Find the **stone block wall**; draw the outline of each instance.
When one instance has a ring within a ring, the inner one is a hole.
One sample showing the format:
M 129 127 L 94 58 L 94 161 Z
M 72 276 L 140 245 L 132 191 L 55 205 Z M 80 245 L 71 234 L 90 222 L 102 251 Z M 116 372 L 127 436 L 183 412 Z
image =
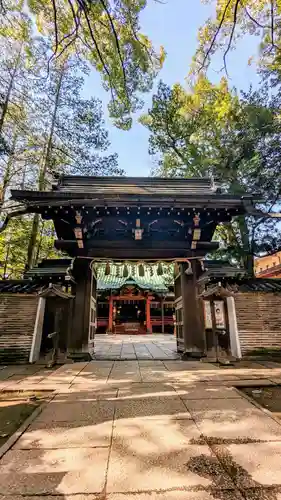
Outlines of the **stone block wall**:
M 256 292 L 249 292 L 247 293 L 239 293 L 235 295 L 235 300 L 237 323 L 242 354 L 248 353 L 260 348 L 281 348 L 281 294 Z
M 29 358 L 38 304 L 39 296 L 24 294 L 1 294 L 0 299 L 0 363 L 11 363 L 28 362 Z

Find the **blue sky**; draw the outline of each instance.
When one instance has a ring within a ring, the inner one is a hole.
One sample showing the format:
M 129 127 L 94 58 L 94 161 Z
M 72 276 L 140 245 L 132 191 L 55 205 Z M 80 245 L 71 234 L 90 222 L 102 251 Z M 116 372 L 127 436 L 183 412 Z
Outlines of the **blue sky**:
M 142 32 L 148 35 L 156 48 L 163 44 L 168 56 L 154 86 L 154 90 L 157 86 L 157 82 L 161 79 L 170 84 L 177 82 L 184 84 L 184 80 L 189 70 L 189 66 L 197 45 L 197 30 L 211 14 L 214 8 L 213 4 L 205 5 L 199 0 L 162 0 L 167 3 L 160 3 L 148 0 L 148 6 L 142 13 L 141 20 Z M 105 117 L 111 143 L 110 151 L 118 153 L 120 167 L 124 169 L 127 175 L 136 176 L 144 176 L 149 175 L 153 166 L 153 158 L 148 155 L 148 139 L 149 135 L 145 128 L 138 123 L 136 116 L 131 131 L 122 131 L 115 128 L 111 123 L 107 113 L 108 94 L 102 88 L 99 75 L 94 72 L 86 81 L 85 90 L 85 95 L 99 97 L 103 102 Z M 235 86 L 238 90 L 248 89 L 251 83 L 256 86 L 259 80 L 254 67 L 248 67 L 248 58 L 256 53 L 258 41 L 254 36 L 243 39 L 235 51 L 231 52 L 228 58 L 228 71 L 231 85 Z M 208 76 L 213 81 L 218 81 L 224 74 L 218 72 L 222 65 L 222 59 L 217 55 L 214 60 Z M 144 96 L 145 104 L 144 110 L 149 108 L 153 92 Z

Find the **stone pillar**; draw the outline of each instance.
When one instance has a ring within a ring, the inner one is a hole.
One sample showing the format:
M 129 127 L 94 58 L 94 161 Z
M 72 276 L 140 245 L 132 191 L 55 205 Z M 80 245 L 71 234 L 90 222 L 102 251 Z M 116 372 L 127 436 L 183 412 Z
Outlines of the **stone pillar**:
M 29 363 L 33 363 L 39 360 L 42 336 L 43 327 L 45 311 L 46 302 L 45 298 L 40 297 L 38 302 L 37 311 L 35 322 L 33 335 L 31 349 L 29 359 Z
M 92 291 L 95 289 L 93 281 L 95 279 L 90 268 L 90 260 L 77 258 L 74 263 L 73 270 L 73 275 L 76 282 L 75 291 L 75 296 L 74 300 L 72 322 L 68 348 L 68 356 L 76 360 L 88 360 L 92 359 L 90 354 L 89 343 L 90 312 Z
M 109 303 L 109 312 L 108 329 L 111 334 L 113 330 L 113 298 L 114 297 L 110 296 Z
M 146 300 L 146 327 L 147 333 L 152 333 L 151 321 L 150 308 L 150 303 L 151 299 L 148 297 Z
M 236 358 L 240 359 L 242 358 L 240 342 L 238 328 L 237 323 L 235 303 L 234 297 L 229 296 L 226 300 L 228 312 L 229 331 L 230 341 L 231 354 Z
M 165 332 L 165 325 L 164 318 L 165 320 L 164 309 L 164 300 L 162 297 L 161 302 L 161 331 L 163 335 Z
M 200 262 L 196 260 L 191 260 L 191 267 L 187 275 L 185 271 L 189 269 L 187 264 L 181 264 L 181 293 L 183 305 L 183 326 L 184 348 L 185 356 L 199 358 L 205 355 L 206 346 L 204 325 L 203 308 L 202 302 L 198 296 L 198 291 L 197 278 L 199 277 L 201 270 Z

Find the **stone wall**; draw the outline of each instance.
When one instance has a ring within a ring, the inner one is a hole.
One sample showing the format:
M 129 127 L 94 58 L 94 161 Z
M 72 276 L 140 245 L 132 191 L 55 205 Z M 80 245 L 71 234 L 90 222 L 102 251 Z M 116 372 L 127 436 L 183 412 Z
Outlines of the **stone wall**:
M 37 310 L 38 300 L 38 296 L 25 294 L 1 294 L 0 299 L 0 363 L 9 363 L 28 362 Z
M 254 292 L 240 293 L 235 295 L 235 299 L 237 322 L 242 355 L 260 348 L 281 348 L 281 294 Z

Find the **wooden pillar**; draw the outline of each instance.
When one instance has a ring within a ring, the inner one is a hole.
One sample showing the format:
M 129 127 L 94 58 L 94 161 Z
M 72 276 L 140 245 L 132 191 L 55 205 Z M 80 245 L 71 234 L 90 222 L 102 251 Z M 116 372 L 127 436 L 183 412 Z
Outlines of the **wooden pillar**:
M 163 335 L 165 332 L 165 325 L 164 321 L 165 317 L 164 312 L 164 300 L 162 297 L 161 302 L 161 330 Z
M 152 333 L 151 321 L 150 308 L 150 304 L 151 300 L 149 296 L 146 300 L 146 327 L 147 333 Z
M 73 267 L 73 275 L 76 282 L 71 331 L 68 348 L 68 356 L 74 359 L 81 360 L 88 360 L 92 359 L 90 352 L 89 343 L 90 311 L 92 294 L 95 289 L 95 279 L 90 268 L 90 260 L 86 259 L 75 259 Z
M 111 294 L 109 301 L 109 315 L 108 326 L 108 330 L 111 334 L 113 330 L 113 298 Z
M 202 301 L 198 298 L 197 279 L 200 274 L 201 267 L 199 261 L 195 260 L 191 260 L 191 269 L 187 275 L 185 271 L 189 268 L 187 264 L 181 264 L 181 292 L 183 307 L 183 328 L 184 348 L 184 352 L 187 356 L 194 357 L 202 357 L 205 353 L 205 334 Z

